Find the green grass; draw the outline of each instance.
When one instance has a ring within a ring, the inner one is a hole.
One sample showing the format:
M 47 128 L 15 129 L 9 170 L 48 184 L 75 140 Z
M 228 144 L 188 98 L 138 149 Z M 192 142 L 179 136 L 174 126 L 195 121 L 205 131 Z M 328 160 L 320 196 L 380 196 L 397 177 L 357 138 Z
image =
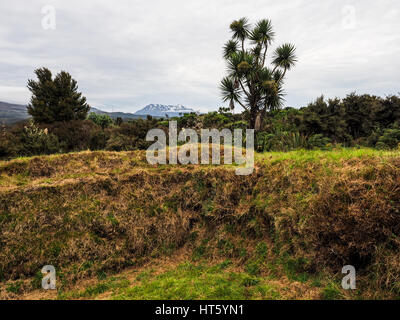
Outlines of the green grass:
M 343 299 L 343 294 L 340 287 L 337 283 L 331 282 L 330 282 L 323 288 L 322 293 L 322 298 L 325 300 L 336 300 Z
M 124 299 L 135 300 L 142 299 L 146 300 L 153 299 L 165 299 L 182 300 L 205 299 L 239 300 L 250 299 L 279 299 L 280 295 L 276 289 L 263 279 L 251 276 L 245 273 L 237 273 L 226 270 L 230 263 L 226 262 L 219 265 L 213 266 L 196 265 L 188 263 L 181 265 L 177 268 L 153 277 L 148 275 L 140 277 L 140 283 L 130 288 L 124 289 L 114 295 L 112 299 Z
M 65 300 L 71 299 L 90 298 L 94 298 L 108 291 L 113 290 L 120 290 L 129 286 L 129 282 L 126 278 L 122 277 L 112 277 L 108 279 L 100 282 L 94 285 L 86 287 L 84 290 L 77 291 L 63 292 L 59 292 L 58 299 Z
M 264 278 L 250 275 L 245 272 L 234 272 L 228 269 L 233 263 L 228 260 L 219 264 L 210 266 L 211 265 L 185 263 L 160 274 L 155 274 L 154 270 L 147 270 L 140 273 L 130 281 L 125 276 L 117 277 L 112 277 L 77 291 L 59 292 L 58 299 L 94 299 L 105 293 L 109 293 L 114 300 L 149 300 L 153 299 L 160 300 L 199 300 L 203 299 L 240 300 L 252 299 L 273 300 L 280 299 L 281 296 L 276 285 L 269 284 L 269 278 Z
M 299 164 L 306 162 L 317 162 L 326 161 L 335 163 L 343 160 L 347 160 L 357 158 L 364 158 L 379 157 L 383 158 L 400 156 L 400 150 L 385 151 L 368 148 L 341 148 L 337 149 L 334 149 L 330 151 L 318 150 L 299 150 L 288 152 L 278 152 L 256 153 L 255 158 L 256 160 L 276 163 L 287 160 L 291 160 Z
M 17 281 L 14 283 L 9 284 L 6 288 L 6 291 L 11 293 L 18 294 L 21 292 L 22 288 L 22 281 Z
M 213 266 L 198 264 L 185 263 L 160 274 L 156 275 L 154 270 L 148 270 L 140 273 L 130 282 L 124 277 L 115 277 L 99 282 L 80 291 L 72 291 L 63 293 L 59 293 L 58 299 L 73 299 L 88 298 L 93 299 L 106 292 L 112 294 L 112 299 L 123 300 L 127 299 L 132 300 L 166 299 L 181 300 L 206 299 L 238 300 L 253 299 L 259 299 L 268 300 L 281 298 L 280 294 L 276 287 L 268 282 L 267 278 L 252 276 L 244 272 L 239 273 L 228 270 L 232 263 L 228 260 L 224 262 Z

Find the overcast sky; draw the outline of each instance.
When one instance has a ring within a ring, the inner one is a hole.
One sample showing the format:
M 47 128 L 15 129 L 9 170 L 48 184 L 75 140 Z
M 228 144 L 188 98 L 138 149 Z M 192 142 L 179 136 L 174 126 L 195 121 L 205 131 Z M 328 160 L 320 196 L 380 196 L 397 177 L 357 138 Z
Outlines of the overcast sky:
M 0 1 L 0 101 L 28 103 L 30 95 L 26 87 L 27 79 L 34 78 L 33 69 L 45 66 L 56 72 L 63 70 L 70 72 L 91 105 L 107 110 L 122 111 L 135 111 L 149 103 L 181 104 L 200 110 L 214 110 L 223 105 L 218 87 L 226 69 L 221 54 L 223 44 L 230 38 L 229 25 L 232 20 L 245 16 L 252 22 L 262 18 L 272 19 L 276 35 L 274 46 L 287 42 L 297 45 L 298 66 L 288 74 L 286 85 L 286 105 L 296 107 L 304 106 L 322 94 L 328 97 L 342 97 L 353 91 L 378 95 L 397 94 L 400 90 L 400 0 L 394 0 L 324 0 L 292 0 L 288 1 L 248 0 L 167 0 L 158 1 L 114 0 L 68 0 L 20 0 L 16 1 Z M 56 15 L 56 29 L 44 29 L 51 21 L 45 6 L 54 6 Z

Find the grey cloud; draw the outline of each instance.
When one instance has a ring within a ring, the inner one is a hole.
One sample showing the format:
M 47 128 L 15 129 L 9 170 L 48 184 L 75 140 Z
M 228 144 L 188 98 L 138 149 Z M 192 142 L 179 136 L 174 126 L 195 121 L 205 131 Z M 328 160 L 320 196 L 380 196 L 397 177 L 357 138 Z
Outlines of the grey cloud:
M 149 103 L 182 104 L 212 110 L 222 105 L 218 89 L 219 82 L 225 72 L 225 66 L 221 56 L 221 48 L 230 35 L 228 29 L 230 21 L 245 15 L 252 21 L 266 17 L 272 19 L 277 34 L 276 45 L 285 42 L 293 42 L 298 46 L 299 65 L 289 73 L 286 84 L 287 104 L 296 107 L 303 106 L 321 94 L 331 97 L 342 96 L 353 91 L 383 95 L 398 92 L 399 75 L 400 27 L 400 3 L 395 0 L 374 1 L 370 0 L 286 1 L 196 1 L 192 0 L 148 1 L 112 1 L 98 0 L 84 1 L 38 0 L 11 3 L 1 2 L 0 9 L 2 14 L 0 33 L 0 100 L 12 100 L 16 102 L 27 102 L 28 93 L 25 88 L 27 79 L 33 77 L 33 70 L 44 65 L 55 71 L 68 70 L 78 81 L 79 85 L 91 104 L 98 106 L 113 106 L 114 110 L 133 111 Z M 40 11 L 44 5 L 54 5 L 57 15 L 57 29 L 44 31 L 41 26 L 42 15 Z M 343 8 L 346 4 L 354 6 L 356 17 L 354 30 L 343 28 Z

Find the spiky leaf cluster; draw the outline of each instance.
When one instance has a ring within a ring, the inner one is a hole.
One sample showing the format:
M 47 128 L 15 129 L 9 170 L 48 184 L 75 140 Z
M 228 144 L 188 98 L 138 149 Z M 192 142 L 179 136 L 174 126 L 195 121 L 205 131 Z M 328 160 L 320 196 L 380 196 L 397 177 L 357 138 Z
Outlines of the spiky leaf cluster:
M 254 116 L 269 110 L 278 109 L 282 105 L 284 93 L 283 90 L 283 83 L 287 71 L 293 68 L 297 60 L 295 46 L 291 44 L 284 44 L 278 47 L 274 50 L 270 64 L 267 63 L 268 53 L 275 38 L 275 33 L 270 20 L 264 19 L 257 22 L 253 28 L 245 17 L 232 22 L 230 26 L 232 37 L 225 45 L 223 49 L 223 56 L 227 63 L 227 69 L 228 73 L 226 77 L 222 79 L 220 87 L 222 93 L 222 97 L 225 102 L 229 102 L 231 108 L 233 109 L 237 103 Z

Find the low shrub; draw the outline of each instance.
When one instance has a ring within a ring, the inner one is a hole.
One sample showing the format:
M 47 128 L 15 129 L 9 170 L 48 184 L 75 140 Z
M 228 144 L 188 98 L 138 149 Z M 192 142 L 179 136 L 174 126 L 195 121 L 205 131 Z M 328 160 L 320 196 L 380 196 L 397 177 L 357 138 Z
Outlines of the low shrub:
M 103 144 L 96 145 L 96 139 L 95 137 L 100 135 L 101 128 L 93 122 L 88 120 L 72 120 L 74 121 L 62 122 L 57 122 L 47 125 L 42 125 L 42 127 L 46 126 L 51 133 L 58 137 L 62 151 L 65 152 L 78 151 L 87 150 L 91 148 L 96 149 L 100 148 L 104 146 L 104 141 Z
M 113 123 L 113 121 L 111 117 L 105 114 L 97 114 L 93 112 L 91 112 L 88 117 L 89 118 L 87 119 L 92 121 L 103 129 L 104 129 L 111 126 Z
M 60 152 L 60 144 L 58 138 L 53 133 L 49 133 L 48 128 L 42 129 L 38 126 L 31 120 L 28 125 L 24 126 L 18 137 L 19 137 L 19 146 L 18 154 L 26 156 L 37 155 L 50 154 Z
M 7 131 L 5 127 L 4 126 L 1 130 L 0 135 L 0 159 L 3 158 L 11 158 L 17 156 L 19 151 L 18 146 L 19 142 L 17 137 L 13 134 L 11 132 Z
M 330 139 L 325 137 L 321 134 L 316 134 L 311 136 L 307 136 L 297 132 L 278 131 L 274 133 L 259 132 L 256 138 L 255 147 L 258 152 L 273 151 L 289 151 L 299 149 L 312 149 L 316 148 L 325 149 L 330 142 Z
M 381 149 L 395 149 L 399 147 L 400 145 L 400 129 L 395 128 L 393 129 L 388 129 L 384 130 L 383 135 L 379 137 L 379 138 L 376 144 L 376 148 Z

